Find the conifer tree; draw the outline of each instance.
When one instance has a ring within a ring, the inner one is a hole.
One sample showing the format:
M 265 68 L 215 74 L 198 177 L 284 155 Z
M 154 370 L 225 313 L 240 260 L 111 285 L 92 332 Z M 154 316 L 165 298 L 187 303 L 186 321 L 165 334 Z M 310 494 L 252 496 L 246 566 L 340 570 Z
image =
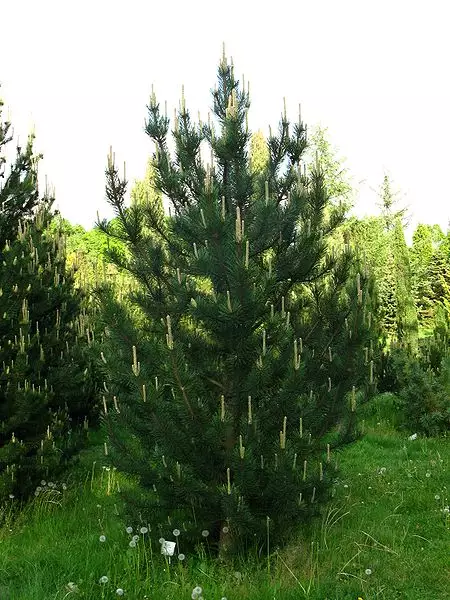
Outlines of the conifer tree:
M 327 137 L 327 128 L 317 126 L 313 132 L 309 143 L 308 156 L 309 167 L 313 169 L 317 159 L 324 175 L 324 181 L 327 191 L 329 197 L 332 202 L 342 202 L 348 209 L 351 208 L 352 202 L 353 190 L 349 176 L 348 170 L 344 165 L 345 159 L 339 158 L 335 150 L 332 146 Z
M 85 352 L 85 338 L 89 337 L 87 319 L 82 309 L 82 297 L 73 288 L 73 275 L 65 269 L 64 238 L 50 234 L 49 225 L 52 218 L 52 199 L 48 193 L 40 199 L 37 184 L 37 169 L 38 157 L 34 156 L 32 135 L 25 149 L 18 148 L 16 158 L 7 173 L 6 160 L 2 160 L 4 182 L 0 191 L 0 465 L 0 501 L 9 495 L 26 499 L 40 481 L 56 475 L 79 447 L 84 437 L 83 424 L 98 417 L 94 404 L 96 388 L 92 361 Z M 4 134 L 9 124 L 2 124 L 2 142 L 7 140 Z
M 412 351 L 413 353 L 417 351 L 418 337 L 418 329 L 417 310 L 414 301 L 412 290 L 411 270 L 410 266 L 408 249 L 406 244 L 403 227 L 400 218 L 396 218 L 391 236 L 392 240 L 392 251 L 394 266 L 395 288 L 395 296 L 397 308 L 396 315 L 397 340 L 405 347 Z
M 414 354 L 417 350 L 418 324 L 416 307 L 414 302 L 413 283 L 410 261 L 410 254 L 405 240 L 403 222 L 406 218 L 406 209 L 397 207 L 397 193 L 393 191 L 390 178 L 386 174 L 380 189 L 380 200 L 381 216 L 362 219 L 352 219 L 346 227 L 353 244 L 360 249 L 366 258 L 368 268 L 374 277 L 377 293 L 381 331 L 387 347 L 393 342 L 411 350 Z
M 307 177 L 301 165 L 307 142 L 303 122 L 290 123 L 285 110 L 277 134 L 268 138 L 269 157 L 263 173 L 265 184 L 260 192 L 248 156 L 251 136 L 245 122 L 250 103 L 244 83 L 241 87 L 224 55 L 219 65 L 217 86 L 213 93 L 213 116 L 205 123 L 194 123 L 183 96 L 172 126 L 176 154 L 169 154 L 169 120 L 152 94 L 145 130 L 155 144 L 156 187 L 170 200 L 171 215 L 161 217 L 152 205 L 124 204 L 125 184 L 110 153 L 107 171 L 107 196 L 121 224 L 122 240 L 127 243 L 131 257 L 124 265 L 139 282 L 141 288 L 130 297 L 145 317 L 140 328 L 106 286 L 100 293 L 107 332 L 102 356 L 105 372 L 104 416 L 108 439 L 105 449 L 113 464 L 138 479 L 138 491 L 123 491 L 128 511 L 151 525 L 156 534 L 167 539 L 179 528 L 181 546 L 202 540 L 201 532 L 222 552 L 284 538 L 294 524 L 306 522 L 328 498 L 335 473 L 335 450 L 356 438 L 356 397 L 363 397 L 374 385 L 368 288 L 365 271 L 353 272 L 356 263 L 348 245 L 339 253 L 330 251 L 326 240 L 345 218 L 342 207 L 330 207 L 319 167 Z M 209 146 L 207 165 L 201 160 L 201 144 Z M 107 221 L 100 226 L 109 233 Z

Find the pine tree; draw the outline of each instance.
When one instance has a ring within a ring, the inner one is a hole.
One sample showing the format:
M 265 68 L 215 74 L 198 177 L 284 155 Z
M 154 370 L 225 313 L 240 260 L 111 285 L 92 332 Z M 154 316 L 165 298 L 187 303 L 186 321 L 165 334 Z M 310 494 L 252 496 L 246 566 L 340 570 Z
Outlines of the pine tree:
M 0 219 L 1 234 L 0 291 L 0 501 L 9 495 L 22 498 L 29 496 L 41 480 L 56 476 L 80 446 L 84 437 L 83 424 L 98 418 L 94 403 L 96 391 L 94 364 L 85 351 L 85 343 L 87 324 L 82 308 L 82 297 L 74 290 L 73 275 L 66 270 L 64 239 L 49 232 L 49 224 L 52 218 L 52 199 L 48 193 L 40 199 L 37 187 L 37 158 L 33 152 L 33 139 L 31 136 L 24 152 L 20 149 L 1 190 Z
M 11 121 L 2 121 L 2 108 L 4 104 L 0 97 L 0 221 L 0 249 L 4 248 L 6 241 L 15 237 L 19 220 L 31 215 L 38 202 L 37 177 L 37 164 L 40 157 L 34 154 L 33 147 L 34 133 L 29 136 L 24 150 L 18 146 L 14 163 L 9 173 L 6 175 L 6 166 L 7 162 L 5 152 L 7 146 L 13 139 L 11 131 Z
M 139 328 L 106 286 L 101 294 L 107 332 L 103 353 L 105 373 L 104 417 L 108 438 L 106 450 L 114 465 L 137 478 L 139 491 L 123 491 L 129 512 L 139 516 L 167 539 L 179 527 L 182 544 L 199 542 L 202 531 L 223 552 L 267 540 L 283 539 L 294 524 L 306 522 L 328 498 L 335 473 L 335 450 L 356 438 L 356 396 L 363 397 L 375 383 L 370 336 L 370 313 L 365 272 L 358 272 L 348 245 L 340 253 L 328 251 L 327 239 L 345 218 L 341 208 L 329 206 L 320 169 L 307 176 L 298 168 L 307 144 L 304 123 L 290 123 L 284 111 L 278 134 L 268 137 L 269 159 L 264 171 L 265 185 L 258 195 L 248 154 L 251 136 L 246 124 L 250 96 L 234 77 L 233 69 L 223 56 L 218 72 L 218 84 L 213 94 L 213 117 L 205 124 L 194 124 L 183 97 L 173 125 L 175 159 L 168 151 L 169 122 L 152 94 L 146 130 L 155 145 L 156 186 L 171 202 L 171 214 L 159 220 L 152 205 L 124 204 L 126 185 L 110 154 L 107 172 L 107 196 L 121 223 L 122 237 L 131 255 L 125 266 L 141 284 L 131 298 L 145 317 Z M 208 144 L 212 157 L 205 167 L 199 151 L 202 144 Z

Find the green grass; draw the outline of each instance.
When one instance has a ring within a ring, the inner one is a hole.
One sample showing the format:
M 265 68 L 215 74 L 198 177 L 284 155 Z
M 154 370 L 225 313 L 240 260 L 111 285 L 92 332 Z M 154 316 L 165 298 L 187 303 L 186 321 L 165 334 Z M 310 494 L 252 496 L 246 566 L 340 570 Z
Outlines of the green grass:
M 307 598 L 311 600 L 407 600 L 445 600 L 450 588 L 448 561 L 449 551 L 449 516 L 443 509 L 449 504 L 447 487 L 449 451 L 448 438 L 409 441 L 406 436 L 390 430 L 388 424 L 372 422 L 363 439 L 340 454 L 341 477 L 332 502 L 312 527 L 303 530 L 301 525 L 294 544 L 280 551 L 274 548 L 269 557 L 238 559 L 232 564 L 221 564 L 210 558 L 207 545 L 199 546 L 198 551 L 181 562 L 175 558 L 170 565 L 161 554 L 156 533 L 141 535 L 135 549 L 129 546 L 131 536 L 124 530 L 128 523 L 122 523 L 117 515 L 118 499 L 114 494 L 108 495 L 112 475 L 96 464 L 93 477 L 86 471 L 85 483 L 68 482 L 68 489 L 62 494 L 51 492 L 39 497 L 22 511 L 17 519 L 12 519 L 13 505 L 3 508 L 4 525 L 0 530 L 0 600 L 100 599 L 117 598 L 116 588 L 125 589 L 124 599 L 190 599 L 194 586 L 201 585 L 203 600 L 290 600 Z M 70 591 L 69 582 L 73 582 L 79 591 Z M 102 576 L 108 577 L 108 583 L 98 583 Z M 101 534 L 106 536 L 106 542 L 98 541 Z M 183 553 L 181 534 L 180 549 Z

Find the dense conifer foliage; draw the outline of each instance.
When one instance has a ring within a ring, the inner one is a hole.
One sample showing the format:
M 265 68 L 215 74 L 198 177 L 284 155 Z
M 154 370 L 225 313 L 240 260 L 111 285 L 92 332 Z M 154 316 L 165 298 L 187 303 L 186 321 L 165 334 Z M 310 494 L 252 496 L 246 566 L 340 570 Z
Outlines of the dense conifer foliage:
M 121 226 L 111 233 L 107 221 L 100 225 L 105 232 L 120 236 L 129 250 L 128 258 L 111 252 L 111 259 L 131 272 L 141 287 L 130 297 L 141 313 L 140 328 L 106 286 L 101 293 L 107 337 L 102 352 L 105 375 L 104 413 L 107 436 L 106 450 L 114 465 L 137 478 L 140 493 L 124 493 L 128 508 L 166 537 L 176 528 L 193 543 L 204 535 L 223 552 L 272 538 L 283 539 L 293 525 L 307 521 L 328 497 L 335 472 L 335 450 L 356 438 L 356 397 L 363 397 L 374 387 L 375 375 L 372 357 L 370 284 L 347 244 L 338 250 L 328 242 L 345 217 L 343 206 L 330 204 L 319 165 L 308 175 L 301 164 L 307 144 L 304 122 L 290 123 L 285 109 L 278 130 L 267 141 L 268 157 L 256 171 L 248 161 L 251 135 L 246 124 L 250 95 L 224 57 L 219 65 L 217 86 L 212 94 L 213 112 L 206 122 L 194 123 L 183 96 L 172 126 L 175 154 L 169 152 L 170 121 L 152 94 L 145 131 L 154 143 L 155 187 L 166 196 L 171 208 L 169 216 L 162 215 L 158 204 L 143 201 L 126 206 L 124 198 L 126 186 L 110 154 L 107 172 L 107 196 Z
M 96 388 L 93 362 L 85 351 L 90 338 L 88 317 L 83 308 L 83 297 L 73 286 L 73 274 L 66 270 L 64 238 L 48 230 L 53 217 L 52 206 L 53 200 L 48 192 L 40 199 L 37 182 L 38 157 L 34 155 L 32 135 L 24 149 L 18 147 L 15 159 L 8 169 L 5 153 L 6 144 L 13 139 L 8 135 L 10 123 L 0 125 L 0 157 L 2 184 L 0 190 L 0 500 L 9 495 L 26 498 L 41 480 L 55 477 L 83 442 L 88 423 L 94 424 L 97 419 L 95 404 Z

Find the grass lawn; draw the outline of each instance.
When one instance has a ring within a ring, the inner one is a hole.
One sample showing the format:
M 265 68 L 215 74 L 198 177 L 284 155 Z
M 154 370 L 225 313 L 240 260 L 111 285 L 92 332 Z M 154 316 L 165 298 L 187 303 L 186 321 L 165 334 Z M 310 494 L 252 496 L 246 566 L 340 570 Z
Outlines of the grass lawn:
M 294 543 L 280 551 L 274 548 L 269 558 L 252 556 L 246 560 L 237 558 L 233 564 L 220 564 L 209 557 L 207 542 L 200 545 L 195 556 L 186 555 L 182 561 L 173 556 L 171 565 L 161 554 L 157 535 L 139 532 L 141 524 L 121 522 L 116 510 L 120 501 L 111 490 L 114 486 L 113 473 L 105 471 L 99 461 L 86 475 L 85 482 L 67 481 L 67 490 L 50 490 L 42 493 L 13 520 L 14 500 L 3 511 L 4 524 L 0 530 L 0 600 L 112 599 L 121 596 L 131 599 L 190 599 L 194 588 L 199 585 L 203 591 L 196 596 L 205 600 L 288 600 L 307 598 L 313 600 L 444 600 L 450 596 L 448 464 L 450 455 L 448 438 L 410 440 L 390 429 L 387 422 L 366 424 L 366 436 L 340 454 L 341 477 L 336 486 L 333 500 L 313 526 L 305 530 L 300 527 Z M 133 534 L 138 535 L 135 547 L 130 547 Z M 133 526 L 133 533 L 127 533 L 126 526 Z M 183 553 L 181 534 L 178 551 Z

